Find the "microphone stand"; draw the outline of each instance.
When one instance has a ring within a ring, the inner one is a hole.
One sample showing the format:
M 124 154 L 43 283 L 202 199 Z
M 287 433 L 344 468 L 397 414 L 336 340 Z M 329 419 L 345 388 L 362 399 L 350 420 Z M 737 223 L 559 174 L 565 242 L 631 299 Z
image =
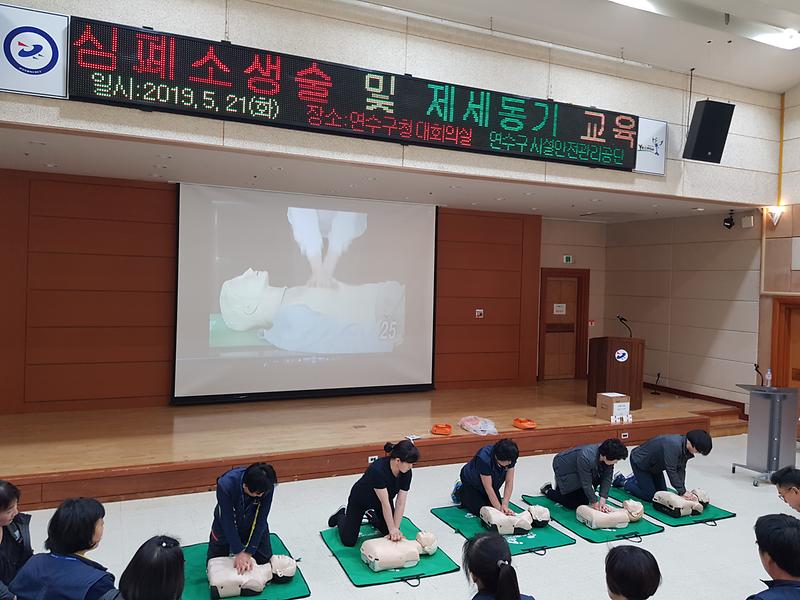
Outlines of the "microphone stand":
M 630 327 L 628 326 L 627 321 L 625 318 L 618 315 L 617 318 L 621 324 L 623 324 L 626 329 L 627 329 L 629 333 L 629 337 L 633 338 L 632 337 L 632 331 Z
M 759 375 L 760 379 L 760 384 L 758 385 L 763 386 L 764 384 L 764 377 L 760 369 L 759 365 L 755 362 L 754 367 L 755 372 Z

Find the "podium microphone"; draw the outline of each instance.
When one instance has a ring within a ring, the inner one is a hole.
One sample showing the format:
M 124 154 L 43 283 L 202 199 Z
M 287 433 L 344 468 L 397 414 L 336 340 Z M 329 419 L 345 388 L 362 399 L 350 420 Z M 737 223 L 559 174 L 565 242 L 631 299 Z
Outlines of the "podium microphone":
M 764 377 L 761 371 L 760 370 L 759 364 L 755 363 L 754 368 L 755 372 L 759 375 L 760 379 L 760 383 L 759 385 L 763 386 L 764 384 Z
M 627 323 L 627 319 L 621 315 L 616 315 L 617 320 L 622 324 L 623 324 L 628 331 L 629 333 L 629 337 L 633 338 L 632 337 L 632 331 L 628 324 Z
M 661 375 L 660 371 L 657 374 L 657 378 L 655 384 L 656 388 L 658 387 Z M 661 392 L 656 389 L 650 392 L 652 396 L 653 395 L 661 395 Z

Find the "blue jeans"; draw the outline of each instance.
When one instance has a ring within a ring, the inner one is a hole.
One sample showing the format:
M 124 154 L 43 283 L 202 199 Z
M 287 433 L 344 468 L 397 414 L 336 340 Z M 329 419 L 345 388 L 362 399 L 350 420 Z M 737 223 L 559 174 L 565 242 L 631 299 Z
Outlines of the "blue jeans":
M 667 484 L 663 472 L 655 474 L 648 471 L 641 470 L 632 464 L 633 475 L 627 479 L 624 485 L 625 491 L 645 501 L 652 501 L 653 497 L 657 491 L 667 490 Z

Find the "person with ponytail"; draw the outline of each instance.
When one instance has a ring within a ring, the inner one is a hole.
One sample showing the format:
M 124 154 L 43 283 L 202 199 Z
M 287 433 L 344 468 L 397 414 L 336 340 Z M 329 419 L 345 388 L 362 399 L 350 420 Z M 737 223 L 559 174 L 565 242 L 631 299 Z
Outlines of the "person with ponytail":
M 388 443 L 383 447 L 387 456 L 377 459 L 368 467 L 363 475 L 352 487 L 346 508 L 342 507 L 328 519 L 328 527 L 337 527 L 341 541 L 346 546 L 352 547 L 356 544 L 363 518 L 366 514 L 368 522 L 393 541 L 399 541 L 403 539 L 400 527 L 412 478 L 411 468 L 419 459 L 419 449 L 410 441 L 405 439 L 396 444 Z
M 474 582 L 479 592 L 471 600 L 534 600 L 532 596 L 520 593 L 516 572 L 511 563 L 512 559 L 507 541 L 504 537 L 496 533 L 480 533 L 465 542 L 463 549 L 463 568 L 468 581 Z

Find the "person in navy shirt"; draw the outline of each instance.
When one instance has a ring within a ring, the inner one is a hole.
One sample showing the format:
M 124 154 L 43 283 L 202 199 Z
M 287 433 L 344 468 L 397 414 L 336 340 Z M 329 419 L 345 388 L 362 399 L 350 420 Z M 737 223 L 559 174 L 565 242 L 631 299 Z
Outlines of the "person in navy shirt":
M 343 545 L 351 547 L 356 544 L 363 518 L 366 514 L 369 523 L 394 542 L 404 539 L 400 529 L 412 477 L 412 468 L 419 458 L 419 451 L 410 440 L 403 440 L 396 444 L 388 443 L 383 447 L 388 456 L 380 458 L 370 464 L 364 474 L 352 487 L 346 508 L 342 507 L 328 519 L 328 527 L 338 527 L 338 532 Z
M 800 600 L 800 520 L 787 514 L 771 514 L 760 517 L 756 522 L 754 529 L 761 562 L 771 579 L 764 582 L 768 589 L 749 597 L 748 600 Z
M 101 565 L 85 557 L 86 553 L 96 548 L 103 536 L 105 511 L 101 503 L 92 498 L 74 498 L 63 501 L 48 523 L 48 536 L 44 546 L 51 552 L 38 554 L 29 559 L 9 585 L 9 590 L 20 600 L 99 600 L 106 595 L 115 593 L 114 577 Z
M 234 555 L 234 566 L 238 573 L 244 573 L 252 568 L 251 558 L 255 558 L 257 564 L 267 564 L 273 555 L 271 546 L 268 519 L 277 478 L 274 468 L 270 465 L 263 463 L 254 463 L 247 467 L 240 467 L 232 469 L 218 478 L 216 494 L 217 501 L 210 536 L 207 554 L 207 559 Z
M 460 487 L 457 483 L 453 498 L 459 501 L 461 506 L 477 516 L 483 506 L 491 506 L 508 515 L 514 514 L 509 505 L 513 490 L 515 467 L 519 454 L 518 446 L 512 439 L 502 439 L 494 444 L 482 447 L 470 461 L 462 467 L 460 475 Z M 500 487 L 504 487 L 502 497 L 500 493 Z
M 662 581 L 660 570 L 655 557 L 645 549 L 629 545 L 613 547 L 606 556 L 605 563 L 606 581 L 609 598 L 613 600 L 646 600 L 655 594 Z
M 516 571 L 511 563 L 512 559 L 508 544 L 505 538 L 495 533 L 480 533 L 465 542 L 463 549 L 463 569 L 468 581 L 476 585 L 478 592 L 471 600 L 535 600 L 531 596 L 520 593 Z

